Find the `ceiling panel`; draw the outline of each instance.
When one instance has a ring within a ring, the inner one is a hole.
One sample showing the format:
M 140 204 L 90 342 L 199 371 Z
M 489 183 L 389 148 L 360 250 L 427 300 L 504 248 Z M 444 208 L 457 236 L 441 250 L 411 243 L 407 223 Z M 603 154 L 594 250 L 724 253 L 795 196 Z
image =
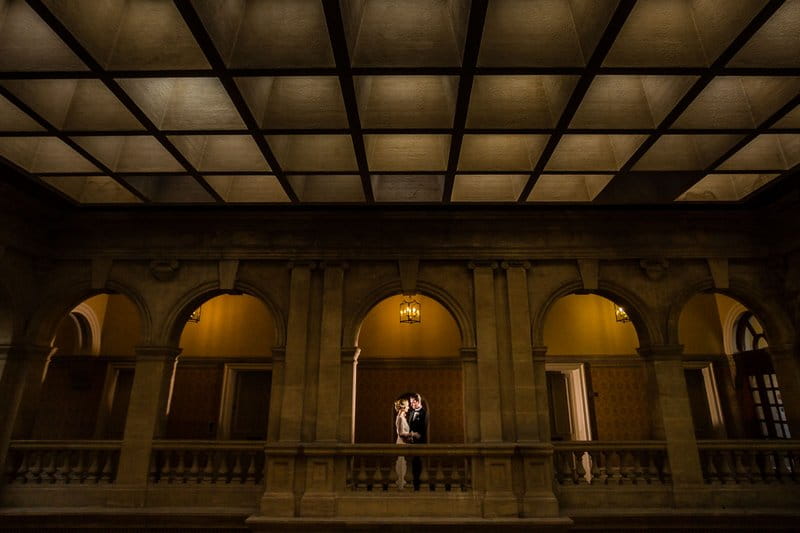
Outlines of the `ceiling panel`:
M 140 203 L 140 199 L 112 178 L 107 176 L 43 176 L 43 181 L 71 198 L 76 202 L 88 204 L 123 203 Z
M 775 178 L 778 174 L 709 174 L 676 199 L 676 201 L 683 202 L 739 201 L 768 183 Z
M 224 175 L 204 176 L 209 185 L 227 202 L 238 203 L 284 203 L 289 202 L 289 198 L 275 176 L 267 175 L 233 175 L 229 176 Z
M 752 202 L 793 186 L 800 160 L 800 0 L 637 0 L 490 0 L 486 3 L 467 0 L 258 0 L 173 2 L 168 0 L 0 0 L 0 177 L 12 172 L 72 204 L 226 203 L 237 204 L 462 203 L 573 203 L 647 205 L 689 201 Z
M 612 179 L 613 175 L 560 174 L 556 175 L 544 174 L 539 177 L 530 194 L 527 201 L 532 202 L 591 202 Z

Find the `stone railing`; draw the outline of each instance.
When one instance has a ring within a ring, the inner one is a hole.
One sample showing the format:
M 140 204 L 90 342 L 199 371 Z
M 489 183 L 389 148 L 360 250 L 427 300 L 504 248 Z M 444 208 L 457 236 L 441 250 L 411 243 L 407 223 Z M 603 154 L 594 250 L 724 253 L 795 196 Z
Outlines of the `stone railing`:
M 31 485 L 54 484 L 89 485 L 113 483 L 116 477 L 121 441 L 39 441 L 27 440 L 10 442 L 5 472 L 7 481 L 10 485 Z
M 235 484 L 256 485 L 263 482 L 265 458 L 264 443 L 248 441 L 208 441 L 160 440 L 154 441 L 150 464 L 149 477 L 151 484 L 170 484 L 174 485 L 189 484 Z
M 706 483 L 729 485 L 782 483 L 787 484 L 800 484 L 800 442 L 789 440 L 782 441 L 778 440 L 769 441 L 757 440 L 730 440 L 724 441 L 704 440 L 698 442 L 703 474 Z
M 479 454 L 476 448 L 458 445 L 398 446 L 394 445 L 354 445 L 340 450 L 347 458 L 347 472 L 346 487 L 352 491 L 413 491 L 412 474 L 413 463 L 418 461 L 421 467 L 419 492 L 464 492 L 472 490 L 472 471 L 473 457 Z
M 628 484 L 647 485 L 665 485 L 671 483 L 671 475 L 665 441 L 571 441 L 569 442 L 554 442 L 554 469 L 556 481 L 560 485 L 624 485 Z

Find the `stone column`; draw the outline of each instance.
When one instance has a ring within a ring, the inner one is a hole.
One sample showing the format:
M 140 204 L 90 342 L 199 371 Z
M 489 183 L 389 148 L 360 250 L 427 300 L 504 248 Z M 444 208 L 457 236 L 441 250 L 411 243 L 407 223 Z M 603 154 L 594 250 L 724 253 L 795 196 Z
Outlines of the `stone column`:
M 283 394 L 284 371 L 285 363 L 285 348 L 273 348 L 272 353 L 272 374 L 270 398 L 270 405 L 267 435 L 267 441 L 271 442 L 275 442 L 279 439 L 280 421 L 280 417 Z
M 286 354 L 284 368 L 283 397 L 281 403 L 279 433 L 279 441 L 299 442 L 301 438 L 301 429 L 304 398 L 306 357 L 307 357 L 307 337 L 310 302 L 311 271 L 315 265 L 310 262 L 299 262 L 291 264 L 290 301 L 287 330 Z
M 465 418 L 464 422 L 465 440 L 468 444 L 481 441 L 480 432 L 480 421 L 476 414 L 480 412 L 480 404 L 478 382 L 477 353 L 476 348 L 461 348 L 460 353 L 462 368 L 464 410 Z
M 532 348 L 531 335 L 531 322 L 528 295 L 527 270 L 531 265 L 526 262 L 503 262 L 502 267 L 506 270 L 509 313 L 510 335 L 510 344 L 514 377 L 515 428 L 516 440 L 520 442 L 534 441 L 540 438 L 535 392 L 535 382 L 531 352 Z
M 501 410 L 499 387 L 499 379 L 496 317 L 494 283 L 494 274 L 497 264 L 493 262 L 469 263 L 473 273 L 475 315 L 476 319 L 477 357 L 479 402 L 480 442 L 499 442 L 503 439 L 500 414 Z
M 145 499 L 153 441 L 162 435 L 165 427 L 167 403 L 175 361 L 180 349 L 173 346 L 136 346 L 136 361 L 134 375 L 119 461 L 116 486 L 119 493 L 110 495 L 109 504 L 140 507 L 146 504 Z
M 539 432 L 539 439 L 543 442 L 550 443 L 551 439 L 551 433 L 549 415 L 549 402 L 547 392 L 546 369 L 546 356 L 547 347 L 543 346 L 536 346 L 531 349 L 533 365 L 534 383 L 536 407 L 537 421 Z
M 354 347 L 342 348 L 340 354 L 341 376 L 340 397 L 339 401 L 340 409 L 338 414 L 339 418 L 337 438 L 339 442 L 348 443 L 352 443 L 354 439 L 354 419 L 356 395 L 356 386 L 358 357 L 360 353 L 360 348 Z
M 768 351 L 770 355 L 780 391 L 790 431 L 792 438 L 800 438 L 800 363 L 797 356 L 797 348 L 793 345 L 769 346 Z
M 644 358 L 653 381 L 648 385 L 655 388 L 656 399 L 660 416 L 660 424 L 656 425 L 657 431 L 663 428 L 663 438 L 666 440 L 668 458 L 673 482 L 673 495 L 676 507 L 701 507 L 709 503 L 710 494 L 704 484 L 703 477 L 686 383 L 682 358 L 683 347 L 679 345 L 661 345 L 640 348 L 639 352 Z M 654 438 L 662 438 L 657 433 Z
M 4 469 L 10 440 L 17 437 L 25 438 L 29 436 L 34 423 L 46 365 L 53 348 L 49 346 L 15 344 L 17 345 L 0 345 L 0 359 L 3 371 L 0 377 L 0 467 Z M 0 481 L 1 486 L 5 478 Z
M 315 436 L 317 441 L 335 441 L 338 435 L 337 426 L 339 421 L 341 376 L 342 328 L 342 313 L 345 263 L 325 263 L 324 272 L 320 350 L 317 415 Z

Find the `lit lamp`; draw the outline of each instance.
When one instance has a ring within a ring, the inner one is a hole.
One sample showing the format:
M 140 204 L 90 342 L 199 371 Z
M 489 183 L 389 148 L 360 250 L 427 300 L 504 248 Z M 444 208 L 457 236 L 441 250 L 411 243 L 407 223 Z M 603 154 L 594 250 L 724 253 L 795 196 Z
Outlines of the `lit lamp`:
M 412 297 L 414 296 L 405 296 L 400 306 L 400 322 L 409 324 L 420 323 L 421 319 L 421 304 Z
M 199 307 L 193 311 L 188 319 L 188 322 L 197 323 L 199 323 L 201 315 L 201 307 Z
M 615 312 L 615 318 L 617 322 L 625 323 L 631 321 L 629 316 L 623 307 L 617 304 L 614 304 Z

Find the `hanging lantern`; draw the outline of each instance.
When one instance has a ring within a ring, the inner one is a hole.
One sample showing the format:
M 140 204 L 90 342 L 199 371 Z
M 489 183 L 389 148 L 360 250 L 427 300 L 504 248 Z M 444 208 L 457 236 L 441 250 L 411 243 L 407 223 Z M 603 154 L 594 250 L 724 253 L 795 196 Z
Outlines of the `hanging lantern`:
M 412 296 L 404 296 L 402 303 L 400 305 L 400 322 L 409 324 L 420 323 L 421 319 L 421 304 Z
M 201 307 L 199 307 L 193 311 L 188 319 L 188 322 L 197 323 L 199 323 L 201 315 Z
M 631 321 L 629 316 L 623 307 L 617 304 L 614 304 L 615 312 L 615 317 L 616 321 L 621 323 L 625 323 Z

